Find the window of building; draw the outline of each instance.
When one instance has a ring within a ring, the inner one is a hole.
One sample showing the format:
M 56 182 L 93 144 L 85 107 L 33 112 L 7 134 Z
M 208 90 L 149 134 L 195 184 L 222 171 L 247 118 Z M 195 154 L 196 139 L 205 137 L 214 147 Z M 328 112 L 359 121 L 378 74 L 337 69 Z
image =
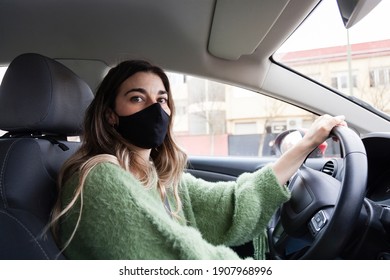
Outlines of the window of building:
M 333 73 L 331 79 L 331 85 L 332 87 L 341 91 L 345 90 L 350 88 L 350 83 L 351 83 L 353 88 L 357 88 L 357 75 L 353 73 L 351 76 L 350 76 L 348 72 L 339 72 L 337 73 Z
M 373 69 L 369 71 L 370 85 L 370 87 L 386 86 L 390 85 L 390 67 L 386 67 L 388 68 L 383 68 Z

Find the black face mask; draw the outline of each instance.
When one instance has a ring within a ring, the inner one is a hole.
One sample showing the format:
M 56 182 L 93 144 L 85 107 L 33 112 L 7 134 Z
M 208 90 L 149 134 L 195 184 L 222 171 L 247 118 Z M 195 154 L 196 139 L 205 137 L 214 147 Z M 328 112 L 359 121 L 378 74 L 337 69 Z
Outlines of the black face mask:
M 122 136 L 132 144 L 138 147 L 147 149 L 156 148 L 162 144 L 166 136 L 170 117 L 164 110 L 159 103 L 156 103 L 138 112 L 128 116 L 119 116 L 119 123 L 116 129 Z

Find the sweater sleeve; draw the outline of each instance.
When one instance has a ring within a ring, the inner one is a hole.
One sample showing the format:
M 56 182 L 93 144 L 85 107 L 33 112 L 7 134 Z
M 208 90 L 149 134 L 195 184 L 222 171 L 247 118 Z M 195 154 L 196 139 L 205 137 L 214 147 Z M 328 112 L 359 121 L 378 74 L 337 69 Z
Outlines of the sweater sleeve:
M 270 166 L 267 166 L 253 173 L 245 173 L 238 177 L 236 181 L 232 182 L 228 182 L 210 183 L 187 174 L 182 180 L 184 196 L 184 209 L 187 220 L 200 230 L 204 238 L 213 244 L 224 244 L 228 246 L 236 246 L 257 238 L 264 233 L 267 224 L 275 211 L 281 204 L 289 199 L 290 193 L 284 186 L 280 186 Z
M 240 259 L 228 246 L 214 245 L 206 241 L 197 229 L 178 222 L 170 217 L 167 213 L 156 189 L 143 187 L 131 174 L 110 163 L 101 163 L 93 168 L 86 179 L 82 198 L 82 209 L 80 200 L 61 221 L 60 232 L 61 243 L 64 245 L 71 235 L 75 227 L 76 221 L 80 216 L 80 221 L 74 236 L 64 252 L 65 256 L 70 259 L 205 259 Z M 63 202 L 69 201 L 77 184 L 78 177 L 74 176 L 67 182 L 62 198 Z

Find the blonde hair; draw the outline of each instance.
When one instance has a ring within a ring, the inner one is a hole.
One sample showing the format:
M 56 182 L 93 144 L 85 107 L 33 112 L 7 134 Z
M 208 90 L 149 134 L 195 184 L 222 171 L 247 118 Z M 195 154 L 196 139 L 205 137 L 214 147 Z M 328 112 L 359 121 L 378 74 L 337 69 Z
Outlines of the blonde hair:
M 50 226 L 57 243 L 61 245 L 59 237 L 59 220 L 75 206 L 77 201 L 80 200 L 80 212 L 74 229 L 70 237 L 62 247 L 62 252 L 69 245 L 75 234 L 81 219 L 83 203 L 83 189 L 86 178 L 91 170 L 99 163 L 108 162 L 115 164 L 134 175 L 146 188 L 156 186 L 163 202 L 166 198 L 168 189 L 173 192 L 176 204 L 172 216 L 177 218 L 182 205 L 178 190 L 180 179 L 187 162 L 187 156 L 173 140 L 172 125 L 175 110 L 168 78 L 161 68 L 142 60 L 129 60 L 121 63 L 110 70 L 100 85 L 92 102 L 87 110 L 84 122 L 84 131 L 82 144 L 78 151 L 66 161 L 61 170 L 58 180 L 58 198 L 53 210 Z M 109 110 L 113 110 L 116 96 L 120 85 L 129 77 L 138 72 L 152 72 L 160 77 L 168 94 L 168 105 L 171 111 L 171 117 L 169 122 L 167 134 L 162 145 L 151 151 L 150 162 L 139 156 L 133 146 L 125 140 L 107 120 Z M 63 191 L 63 186 L 75 172 L 79 174 L 79 180 L 73 196 L 68 205 L 62 205 L 61 198 Z

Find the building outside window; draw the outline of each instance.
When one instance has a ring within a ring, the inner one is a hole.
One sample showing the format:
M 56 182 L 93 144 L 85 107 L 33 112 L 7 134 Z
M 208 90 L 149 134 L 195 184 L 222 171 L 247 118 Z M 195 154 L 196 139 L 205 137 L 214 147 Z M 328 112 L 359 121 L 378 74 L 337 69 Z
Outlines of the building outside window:
M 373 69 L 369 71 L 370 83 L 370 87 L 389 86 L 390 84 L 390 67 L 385 67 L 387 68 L 381 68 Z

